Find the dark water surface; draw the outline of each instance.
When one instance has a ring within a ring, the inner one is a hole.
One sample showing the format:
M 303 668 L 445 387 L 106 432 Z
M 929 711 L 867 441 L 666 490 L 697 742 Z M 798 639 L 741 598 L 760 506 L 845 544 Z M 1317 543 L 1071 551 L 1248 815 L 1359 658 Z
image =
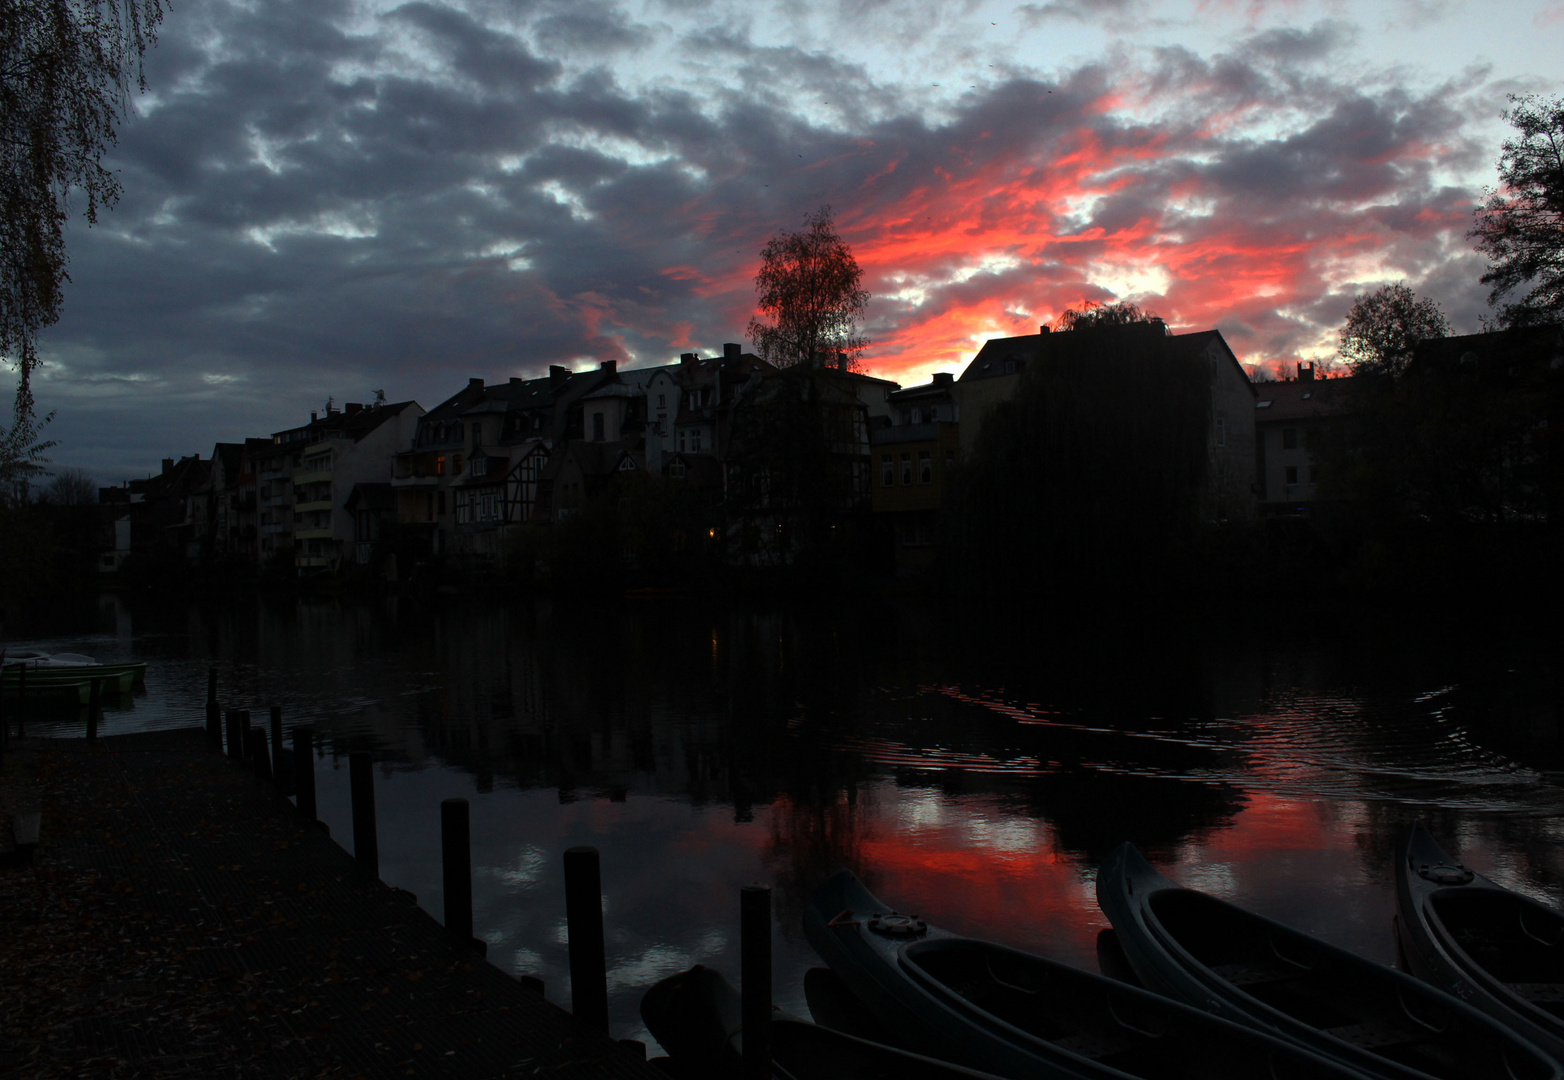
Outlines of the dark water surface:
M 430 603 L 294 601 L 163 608 L 105 596 L 92 631 L 15 643 L 149 662 L 146 695 L 106 717 L 106 733 L 202 723 L 207 666 L 219 665 L 224 707 L 283 706 L 286 723 L 314 722 L 326 746 L 317 768 L 321 817 L 351 846 L 346 752 L 375 752 L 381 874 L 441 918 L 439 800 L 471 800 L 476 928 L 499 967 L 545 978 L 550 998 L 569 1006 L 561 853 L 592 843 L 602 855 L 614 1035 L 646 1038 L 635 1009 L 653 981 L 700 961 L 738 978 L 739 888 L 756 880 L 774 887 L 777 1002 L 803 1013 L 802 972 L 816 962 L 798 923 L 809 889 L 838 866 L 851 866 L 889 903 L 948 928 L 1095 967 L 1094 866 L 1117 843 L 1132 839 L 1173 877 L 1392 963 L 1393 850 L 1405 825 L 1418 818 L 1484 874 L 1556 905 L 1564 895 L 1560 786 L 1539 770 L 1560 769 L 1556 640 L 1493 620 L 1296 613 L 1283 608 L 1166 613 L 944 608 L 914 602 L 799 605 L 789 610 L 717 607 L 666 599 L 622 606 L 445 598 Z M 79 718 L 29 724 L 31 733 L 79 734 Z

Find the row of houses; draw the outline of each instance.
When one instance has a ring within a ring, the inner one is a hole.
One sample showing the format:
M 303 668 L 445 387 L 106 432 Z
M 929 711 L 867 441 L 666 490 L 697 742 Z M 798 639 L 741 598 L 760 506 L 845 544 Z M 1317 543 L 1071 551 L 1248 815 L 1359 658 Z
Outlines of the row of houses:
M 492 382 L 476 377 L 428 410 L 413 401 L 331 404 L 296 427 L 215 446 L 209 455 L 164 460 L 161 473 L 102 493 L 116 507 L 113 542 L 102 554 L 101 569 L 116 570 L 132 552 L 161 549 L 193 562 L 227 559 L 286 566 L 304 575 L 374 564 L 392 536 L 402 557 L 496 560 L 516 528 L 560 522 L 635 480 L 685 492 L 708 511 L 704 530 L 730 560 L 788 561 L 788 546 L 755 541 L 787 536 L 790 496 L 777 489 L 776 444 L 798 435 L 775 418 L 790 406 L 789 375 L 733 343 L 716 356 L 683 353 L 675 363 L 621 371 L 612 360 L 579 372 L 554 365 L 545 376 Z M 1175 334 L 1156 321 L 1128 326 L 990 339 L 960 373 L 938 373 L 926 384 L 907 387 L 828 364 L 811 371 L 807 407 L 822 421 L 832 506 L 882 524 L 900 567 L 929 562 L 955 464 L 972 451 L 989 410 L 1015 394 L 1025 373 L 1079 334 L 1100 334 L 1110 351 L 1200 360 L 1209 376 L 1207 512 L 1212 519 L 1240 520 L 1306 512 L 1318 481 L 1310 434 L 1351 406 L 1353 379 L 1317 379 L 1307 363 L 1285 382 L 1254 383 L 1218 330 Z

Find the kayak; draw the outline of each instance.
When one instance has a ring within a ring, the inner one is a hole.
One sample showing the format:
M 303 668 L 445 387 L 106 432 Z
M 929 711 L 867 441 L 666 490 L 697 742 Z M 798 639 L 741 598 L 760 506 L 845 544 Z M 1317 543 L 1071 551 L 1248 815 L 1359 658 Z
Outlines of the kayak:
M 1477 1010 L 1411 976 L 1197 890 L 1184 888 L 1160 874 L 1131 844 L 1123 844 L 1104 861 L 1097 878 L 1097 898 L 1135 972 L 1148 988 L 1229 1018 L 1275 1032 L 1372 1075 L 1397 1080 L 1508 1077 L 1518 1080 L 1551 1080 L 1560 1076 L 1559 1066 L 1539 1048 Z
M 1397 863 L 1397 933 L 1408 967 L 1416 975 L 1517 1030 L 1557 1059 L 1564 1058 L 1564 914 L 1486 879 L 1447 854 L 1421 824 L 1413 824 Z
M 944 932 L 920 917 L 893 911 L 846 870 L 838 872 L 815 894 L 805 909 L 805 932 L 818 953 L 884 1027 L 914 1050 L 1017 1080 L 1098 1080 L 1134 1077 L 1159 1080 L 1311 1078 L 1363 1077 L 1362 1073 L 1270 1035 L 1211 1015 L 1120 981 L 1000 945 Z
M 692 1080 L 741 1076 L 742 1058 L 742 995 L 718 971 L 698 965 L 654 984 L 643 997 L 639 1011 L 650 1032 L 667 1051 L 678 1076 Z M 873 1080 L 889 1077 L 908 1080 L 997 1080 L 987 1074 L 896 1049 L 774 1011 L 771 1024 L 772 1074 L 780 1080 Z

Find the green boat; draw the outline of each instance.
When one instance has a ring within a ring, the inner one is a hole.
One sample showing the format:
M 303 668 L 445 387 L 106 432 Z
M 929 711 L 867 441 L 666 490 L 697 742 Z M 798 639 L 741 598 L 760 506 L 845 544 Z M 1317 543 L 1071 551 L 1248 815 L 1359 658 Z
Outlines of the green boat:
M 91 665 L 44 667 L 26 667 L 26 692 L 30 697 L 34 690 L 59 685 L 72 685 L 82 682 L 89 687 L 95 679 L 104 682 L 103 692 L 105 696 L 122 696 L 131 694 L 136 681 L 136 672 L 132 669 L 139 667 L 144 671 L 145 664 L 127 665 Z M 0 677 L 9 696 L 14 694 L 21 683 L 23 666 L 6 664 Z
M 24 691 L 19 682 L 9 678 L 0 683 L 0 691 L 7 703 L 13 705 L 20 700 L 30 707 L 53 708 L 80 708 L 90 705 L 91 681 L 44 680 L 35 683 L 30 675 Z

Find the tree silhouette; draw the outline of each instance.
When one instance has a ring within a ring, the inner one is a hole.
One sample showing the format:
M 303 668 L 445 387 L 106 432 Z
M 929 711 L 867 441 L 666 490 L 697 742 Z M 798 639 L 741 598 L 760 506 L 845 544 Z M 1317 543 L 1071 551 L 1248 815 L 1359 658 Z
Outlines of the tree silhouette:
M 763 264 L 755 279 L 759 310 L 773 321 L 751 320 L 748 330 L 758 355 L 779 367 L 826 362 L 851 368 L 869 340 L 857 331 L 870 293 L 860 288 L 861 272 L 849 246 L 836 234 L 831 206 L 825 205 L 805 218 L 803 232 L 785 231 L 774 236 L 761 251 Z
M 1340 332 L 1341 356 L 1355 374 L 1399 376 L 1404 370 L 1418 341 L 1448 337 L 1448 322 L 1436 301 L 1420 297 L 1404 283 L 1394 283 L 1356 297 Z
M 1127 325 L 1139 322 L 1148 322 L 1161 319 L 1158 315 L 1143 310 L 1133 303 L 1126 301 L 1105 305 L 1095 301 L 1086 301 L 1080 309 L 1066 308 L 1058 320 L 1057 329 L 1062 331 L 1085 330 L 1103 327 Z
M 1564 312 L 1564 100 L 1511 95 L 1513 106 L 1504 116 L 1518 131 L 1520 137 L 1504 141 L 1497 166 L 1501 188 L 1489 190 L 1484 203 L 1475 210 L 1476 221 L 1469 235 L 1490 262 L 1481 282 L 1492 285 L 1489 302 L 1496 305 L 1502 297 L 1526 288 L 1519 300 L 1502 308 L 1500 322 L 1509 327 L 1557 320 Z

